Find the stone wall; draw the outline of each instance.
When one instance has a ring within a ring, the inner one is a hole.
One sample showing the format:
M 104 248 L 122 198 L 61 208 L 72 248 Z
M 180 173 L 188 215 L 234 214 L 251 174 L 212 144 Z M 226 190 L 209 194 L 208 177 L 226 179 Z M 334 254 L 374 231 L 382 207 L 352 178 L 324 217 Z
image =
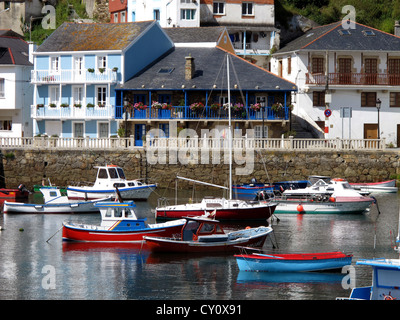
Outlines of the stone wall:
M 18 150 L 2 150 L 2 165 L 0 169 L 0 175 L 7 187 L 15 187 L 22 183 L 31 189 L 34 184 L 40 184 L 43 178 L 51 180 L 52 184 L 64 186 L 73 183 L 94 182 L 97 170 L 93 166 L 108 164 L 117 164 L 124 168 L 127 178 L 130 179 L 147 177 L 149 181 L 156 182 L 162 187 L 174 188 L 176 175 L 222 185 L 227 185 L 228 177 L 228 166 L 223 162 L 224 158 L 221 153 L 221 164 L 212 164 L 211 159 L 202 161 L 193 158 L 184 165 L 178 159 L 178 164 L 170 164 L 169 157 L 164 165 L 150 157 L 148 163 L 145 151 L 139 148 L 133 151 L 96 151 L 92 150 L 80 151 Z M 234 184 L 247 182 L 253 177 L 262 182 L 268 182 L 305 179 L 310 175 L 322 175 L 345 178 L 351 182 L 366 182 L 383 181 L 400 174 L 399 151 L 390 150 L 370 152 L 365 151 L 349 152 L 311 152 L 303 151 L 289 152 L 281 151 L 254 153 L 254 168 L 249 175 L 233 175 Z M 236 165 L 234 160 L 234 174 L 236 168 L 243 168 L 245 165 Z M 187 183 L 179 181 L 179 187 L 186 187 Z M 210 164 L 203 164 L 209 160 Z

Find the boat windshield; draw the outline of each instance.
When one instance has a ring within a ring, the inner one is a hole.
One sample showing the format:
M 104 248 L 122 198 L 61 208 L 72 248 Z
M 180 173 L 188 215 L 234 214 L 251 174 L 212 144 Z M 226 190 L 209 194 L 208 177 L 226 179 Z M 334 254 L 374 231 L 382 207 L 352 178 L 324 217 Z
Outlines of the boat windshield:
M 124 173 L 123 169 L 121 168 L 117 168 L 118 174 L 121 179 L 126 179 Z
M 108 169 L 110 178 L 113 179 L 118 178 L 118 176 L 117 172 L 115 168 L 110 168 Z

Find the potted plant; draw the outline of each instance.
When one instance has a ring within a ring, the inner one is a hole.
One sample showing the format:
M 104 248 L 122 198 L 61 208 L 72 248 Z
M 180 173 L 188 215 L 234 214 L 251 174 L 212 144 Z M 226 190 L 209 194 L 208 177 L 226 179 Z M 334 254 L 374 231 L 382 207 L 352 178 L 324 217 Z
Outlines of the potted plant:
M 141 110 L 145 110 L 147 109 L 147 105 L 146 105 L 142 102 L 138 102 L 134 104 L 133 107 L 134 109 L 139 111 Z
M 152 103 L 151 107 L 155 109 L 160 109 L 162 108 L 162 104 L 160 102 L 156 101 L 152 101 Z
M 49 107 L 53 108 L 56 108 L 58 106 L 54 103 L 50 103 L 49 106 Z
M 105 107 L 105 103 L 101 102 L 98 102 L 98 106 L 102 108 Z
M 204 108 L 204 104 L 200 102 L 195 102 L 190 105 L 190 109 L 195 112 L 201 112 Z
M 259 103 L 254 103 L 256 104 L 251 104 L 250 108 L 255 111 L 257 112 L 261 110 L 261 104 Z
M 94 68 L 89 68 L 86 70 L 90 73 L 94 73 L 95 69 L 94 71 Z
M 277 113 L 278 112 L 282 110 L 283 109 L 283 105 L 280 103 L 277 103 L 273 104 L 271 108 L 273 111 Z
M 70 107 L 69 106 L 69 104 L 67 103 L 62 103 L 60 106 L 64 108 Z
M 221 108 L 221 104 L 217 103 L 213 103 L 212 105 L 211 103 L 210 109 L 215 112 L 219 110 Z
M 82 105 L 79 103 L 74 103 L 74 107 L 79 108 L 81 108 Z
M 163 110 L 171 110 L 172 109 L 172 105 L 167 103 L 163 103 L 161 107 Z
M 94 108 L 94 104 L 90 103 L 88 103 L 86 107 L 89 108 Z
M 98 69 L 100 73 L 104 73 L 105 72 L 105 68 L 100 68 Z
M 117 72 L 118 71 L 118 67 L 114 67 L 112 70 L 113 72 Z
M 37 104 L 37 108 L 43 108 L 44 106 L 44 104 Z

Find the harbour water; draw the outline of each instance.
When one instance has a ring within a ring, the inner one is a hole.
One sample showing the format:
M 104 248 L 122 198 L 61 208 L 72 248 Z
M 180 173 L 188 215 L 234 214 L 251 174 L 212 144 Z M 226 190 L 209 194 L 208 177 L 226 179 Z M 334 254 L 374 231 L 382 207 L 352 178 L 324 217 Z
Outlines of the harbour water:
M 0 225 L 4 230 L 0 231 L 0 300 L 8 299 L 29 300 L 35 299 L 48 300 L 60 299 L 109 300 L 143 299 L 150 300 L 333 300 L 337 297 L 348 297 L 352 289 L 344 288 L 342 282 L 346 274 L 336 273 L 273 274 L 265 273 L 239 272 L 234 254 L 204 255 L 164 254 L 152 254 L 142 245 L 103 245 L 68 243 L 62 242 L 61 231 L 56 233 L 64 220 L 81 221 L 87 223 L 99 223 L 100 216 L 96 214 L 56 215 L 0 214 Z M 272 246 L 272 242 L 267 239 L 264 249 L 274 252 L 317 252 L 335 250 L 352 252 L 356 286 L 365 286 L 371 284 L 371 270 L 367 267 L 354 265 L 358 259 L 371 258 L 399 258 L 392 247 L 398 232 L 399 210 L 399 194 L 394 194 L 376 195 L 381 215 L 375 206 L 368 212 L 358 215 L 297 215 L 279 214 L 272 224 L 278 248 Z M 155 220 L 151 209 L 155 207 L 161 191 L 157 190 L 147 202 L 137 202 L 137 214 L 140 218 L 147 217 L 149 224 Z M 247 225 L 225 224 L 225 230 L 243 228 Z M 34 201 L 40 201 L 35 194 Z

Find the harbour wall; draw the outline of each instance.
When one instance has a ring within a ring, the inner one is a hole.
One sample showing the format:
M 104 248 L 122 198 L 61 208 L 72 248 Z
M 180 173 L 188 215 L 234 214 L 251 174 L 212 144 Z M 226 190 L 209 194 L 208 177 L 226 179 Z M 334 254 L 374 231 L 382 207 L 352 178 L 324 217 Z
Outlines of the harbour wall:
M 97 170 L 93 167 L 106 164 L 113 164 L 122 166 L 128 179 L 142 178 L 152 182 L 156 182 L 161 187 L 174 188 L 176 175 L 220 185 L 228 185 L 228 154 L 202 154 L 192 150 L 182 155 L 177 152 L 170 152 L 165 155 L 161 152 L 149 152 L 140 147 L 133 150 L 36 150 L 8 149 L 1 150 L 2 158 L 2 165 L 0 166 L 1 186 L 11 188 L 15 187 L 22 183 L 30 189 L 36 184 L 41 184 L 43 179 L 48 185 L 48 178 L 53 185 L 65 186 L 71 184 L 90 182 L 94 182 Z M 372 182 L 388 180 L 400 174 L 400 152 L 396 149 L 388 149 L 384 151 L 259 151 L 250 154 L 233 154 L 233 183 L 247 183 L 254 177 L 260 182 L 272 182 L 292 180 L 303 180 L 312 175 L 321 175 L 344 178 L 351 182 Z M 179 182 L 178 187 L 184 188 L 188 186 L 188 182 Z

